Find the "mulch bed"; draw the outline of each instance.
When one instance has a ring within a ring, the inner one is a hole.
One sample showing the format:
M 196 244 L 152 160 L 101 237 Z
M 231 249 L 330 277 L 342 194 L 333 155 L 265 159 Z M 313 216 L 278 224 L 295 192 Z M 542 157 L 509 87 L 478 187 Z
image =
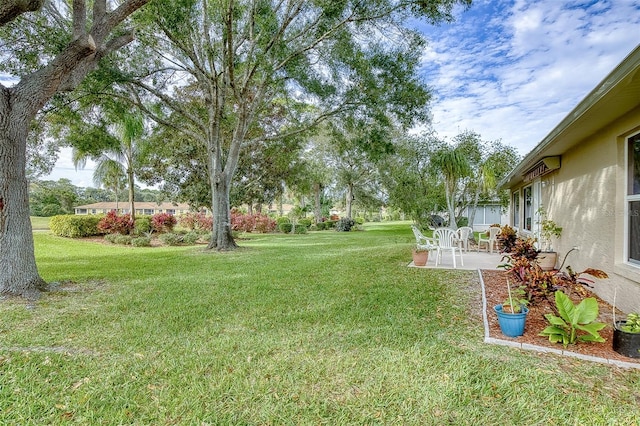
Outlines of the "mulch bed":
M 487 304 L 486 312 L 489 325 L 489 337 L 499 339 L 529 344 L 561 350 L 565 349 L 562 345 L 549 342 L 547 337 L 537 336 L 549 324 L 544 315 L 553 312 L 547 303 L 542 303 L 535 306 L 529 306 L 529 313 L 527 317 L 524 335 L 516 338 L 507 337 L 501 333 L 496 314 L 492 308 L 496 305 L 502 303 L 507 297 L 506 275 L 505 271 L 487 270 L 481 270 L 482 276 L 484 282 Z M 566 350 L 576 353 L 608 359 L 640 364 L 640 359 L 625 357 L 612 350 L 613 330 L 613 310 L 611 305 L 597 297 L 594 293 L 590 295 L 598 300 L 599 310 L 599 317 L 597 321 L 605 323 L 607 327 L 600 331 L 600 335 L 607 340 L 603 343 L 580 343 L 568 346 Z M 616 309 L 616 319 L 623 319 L 625 315 Z

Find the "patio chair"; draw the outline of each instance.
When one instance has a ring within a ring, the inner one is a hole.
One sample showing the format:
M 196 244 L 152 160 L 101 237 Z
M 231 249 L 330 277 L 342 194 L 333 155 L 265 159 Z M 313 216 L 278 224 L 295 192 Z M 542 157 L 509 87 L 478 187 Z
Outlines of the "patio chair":
M 456 253 L 459 253 L 461 266 L 464 266 L 462 255 L 462 249 L 457 244 L 457 231 L 447 228 L 439 228 L 434 231 L 434 236 L 437 240 L 438 244 L 437 247 L 436 260 L 435 265 L 438 266 L 438 263 L 441 261 L 442 251 L 451 251 L 453 267 L 456 268 Z
M 435 238 L 431 238 L 424 236 L 420 230 L 414 225 L 410 225 L 416 239 L 416 248 L 421 249 L 425 249 L 429 251 L 429 252 L 433 251 L 437 251 L 437 241 Z
M 466 226 L 458 228 L 457 233 L 457 244 L 460 249 L 464 248 L 464 252 L 468 252 L 469 237 L 473 234 L 473 228 Z
M 497 250 L 497 242 L 498 244 L 497 235 L 500 233 L 501 229 L 500 227 L 490 227 L 488 230 L 489 236 L 485 237 L 483 233 L 481 233 L 478 239 L 477 249 L 478 253 L 482 244 L 486 243 L 488 248 L 488 252 L 493 253 L 494 247 L 495 246 Z

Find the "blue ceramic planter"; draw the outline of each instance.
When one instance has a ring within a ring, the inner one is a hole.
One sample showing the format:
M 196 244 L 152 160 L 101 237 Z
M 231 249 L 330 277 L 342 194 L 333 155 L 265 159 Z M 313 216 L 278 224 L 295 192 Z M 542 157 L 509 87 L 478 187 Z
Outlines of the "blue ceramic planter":
M 502 310 L 502 304 L 494 306 L 494 309 L 498 317 L 500 327 L 503 334 L 509 337 L 515 337 L 522 336 L 524 332 L 526 317 L 529 311 L 525 306 L 521 306 L 521 312 L 516 314 L 504 312 Z

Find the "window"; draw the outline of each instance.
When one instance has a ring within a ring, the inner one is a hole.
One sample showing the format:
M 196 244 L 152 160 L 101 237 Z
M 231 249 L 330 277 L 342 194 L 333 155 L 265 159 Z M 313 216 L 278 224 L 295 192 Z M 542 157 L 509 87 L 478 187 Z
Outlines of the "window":
M 628 139 L 628 182 L 626 214 L 628 221 L 627 225 L 628 229 L 628 262 L 635 264 L 640 265 L 640 133 Z
M 152 209 L 144 209 L 143 212 L 144 215 L 152 215 L 154 214 L 154 210 Z
M 175 209 L 166 209 L 166 213 L 168 214 L 175 215 L 176 212 Z
M 532 187 L 528 186 L 523 189 L 524 209 L 524 229 L 528 231 L 532 231 L 533 215 Z
M 520 226 L 520 201 L 519 192 L 514 192 L 512 195 L 512 219 L 513 227 L 515 228 L 519 228 Z

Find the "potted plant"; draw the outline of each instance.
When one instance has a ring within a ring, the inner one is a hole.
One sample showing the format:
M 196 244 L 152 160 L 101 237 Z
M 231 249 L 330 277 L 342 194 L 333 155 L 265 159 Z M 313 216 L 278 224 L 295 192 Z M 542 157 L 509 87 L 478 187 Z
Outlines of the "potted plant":
M 415 266 L 425 266 L 428 260 L 429 251 L 428 249 L 423 247 L 424 246 L 414 246 L 412 250 L 413 261 Z
M 560 238 L 562 233 L 563 228 L 557 225 L 554 221 L 549 219 L 547 216 L 546 210 L 542 207 L 540 207 L 537 212 L 539 216 L 541 246 L 541 250 L 537 258 L 541 268 L 546 271 L 554 270 L 557 258 L 557 253 L 553 250 L 552 243 L 552 238 Z
M 509 337 L 523 336 L 527 315 L 529 311 L 527 307 L 528 301 L 524 296 L 524 290 L 520 287 L 512 291 L 508 278 L 507 280 L 508 299 L 501 304 L 494 306 L 494 311 L 496 312 L 501 330 L 503 334 Z
M 618 353 L 625 356 L 633 358 L 640 358 L 640 313 L 633 312 L 635 313 L 629 313 L 625 321 L 619 321 L 615 322 L 613 341 L 613 349 Z

